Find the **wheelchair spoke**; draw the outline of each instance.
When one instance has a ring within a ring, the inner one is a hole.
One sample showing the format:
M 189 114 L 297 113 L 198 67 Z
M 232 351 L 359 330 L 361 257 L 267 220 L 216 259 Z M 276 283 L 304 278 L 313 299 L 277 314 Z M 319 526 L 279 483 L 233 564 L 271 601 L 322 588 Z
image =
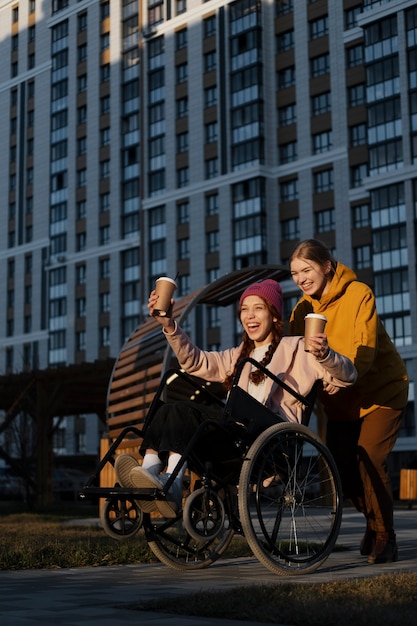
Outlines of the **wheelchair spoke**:
M 239 511 L 244 533 L 255 556 L 269 569 L 279 574 L 295 574 L 313 571 L 323 563 L 333 548 L 340 526 L 342 508 L 340 480 L 332 457 L 320 439 L 305 427 L 297 424 L 280 424 L 265 431 L 250 448 L 243 463 L 239 484 L 252 486 L 239 491 Z

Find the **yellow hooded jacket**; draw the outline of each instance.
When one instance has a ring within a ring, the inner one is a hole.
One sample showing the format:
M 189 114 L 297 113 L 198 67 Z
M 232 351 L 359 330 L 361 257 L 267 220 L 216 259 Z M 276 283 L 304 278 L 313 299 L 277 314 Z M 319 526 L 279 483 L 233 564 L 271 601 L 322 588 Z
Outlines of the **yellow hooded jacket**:
M 356 273 L 339 262 L 327 292 L 318 300 L 304 294 L 294 308 L 291 315 L 289 329 L 291 335 L 304 335 L 304 316 L 312 312 L 325 315 L 328 321 L 325 330 L 331 348 L 352 360 L 358 372 L 357 382 L 350 388 L 341 390 L 332 396 L 322 392 L 321 397 L 328 419 L 337 420 L 351 420 L 363 417 L 378 407 L 386 407 L 401 410 L 406 406 L 408 394 L 408 378 L 405 365 L 377 314 L 374 294 L 367 285 L 357 280 Z

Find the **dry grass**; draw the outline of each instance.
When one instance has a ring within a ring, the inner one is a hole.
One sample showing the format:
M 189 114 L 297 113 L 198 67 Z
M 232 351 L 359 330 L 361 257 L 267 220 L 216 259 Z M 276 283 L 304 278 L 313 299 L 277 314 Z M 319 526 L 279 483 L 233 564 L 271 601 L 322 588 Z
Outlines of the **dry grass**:
M 145 563 L 154 560 L 144 539 L 126 542 L 118 542 L 106 535 L 101 527 L 93 526 L 71 525 L 71 514 L 46 514 L 20 513 L 0 516 L 0 570 L 7 570 L 57 568 L 69 568 L 91 566 L 104 566 L 134 563 Z
M 290 625 L 327 626 L 414 626 L 417 613 L 417 573 L 404 573 L 357 580 L 321 584 L 283 583 L 270 586 L 263 585 L 237 588 L 230 592 L 202 592 L 187 596 L 154 601 L 130 607 L 178 614 L 204 616 L 221 619 L 228 619 Z

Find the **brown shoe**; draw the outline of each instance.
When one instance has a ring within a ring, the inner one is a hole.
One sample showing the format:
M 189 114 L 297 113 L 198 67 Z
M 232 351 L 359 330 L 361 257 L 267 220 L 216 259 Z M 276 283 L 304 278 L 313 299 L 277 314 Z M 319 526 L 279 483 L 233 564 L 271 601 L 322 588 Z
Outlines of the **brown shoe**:
M 392 530 L 391 532 L 376 533 L 376 538 L 374 547 L 368 559 L 368 563 L 374 564 L 389 563 L 394 562 L 398 560 L 398 551 L 395 534 Z
M 375 545 L 376 537 L 376 531 L 373 530 L 367 525 L 365 533 L 361 541 L 360 546 L 360 554 L 364 556 L 368 556 L 372 554 Z

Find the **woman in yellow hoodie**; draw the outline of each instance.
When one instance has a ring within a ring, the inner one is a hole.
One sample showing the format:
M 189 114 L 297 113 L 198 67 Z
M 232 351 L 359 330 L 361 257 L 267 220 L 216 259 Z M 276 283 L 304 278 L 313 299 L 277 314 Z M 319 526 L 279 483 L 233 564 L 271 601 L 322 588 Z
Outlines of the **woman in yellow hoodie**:
M 403 410 L 407 404 L 408 392 L 408 378 L 405 365 L 388 335 L 377 313 L 374 293 L 367 285 L 359 281 L 352 270 L 334 259 L 328 248 L 316 239 L 302 241 L 295 249 L 290 259 L 291 277 L 304 294 L 293 309 L 290 320 L 290 334 L 297 335 L 303 334 L 305 315 L 312 312 L 325 315 L 328 320 L 325 331 L 333 348 L 353 361 L 358 372 L 357 382 L 351 387 L 330 394 L 331 388 L 325 385 L 320 397 L 327 418 L 327 443 L 335 458 L 341 477 L 345 495 L 366 518 L 367 526 L 360 548 L 361 554 L 367 555 L 370 564 L 397 561 L 398 553 L 394 529 L 392 489 L 387 471 L 387 457 L 393 448 L 398 435 Z

